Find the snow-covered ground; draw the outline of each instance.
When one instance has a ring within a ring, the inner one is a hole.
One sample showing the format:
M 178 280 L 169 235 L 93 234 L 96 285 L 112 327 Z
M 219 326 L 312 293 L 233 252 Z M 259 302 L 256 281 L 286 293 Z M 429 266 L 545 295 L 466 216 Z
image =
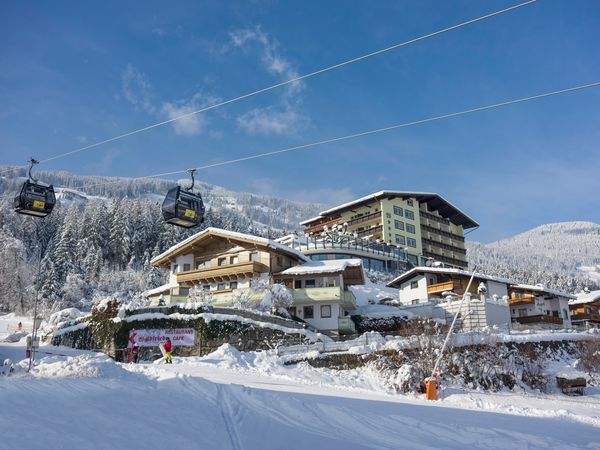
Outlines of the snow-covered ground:
M 131 366 L 114 362 L 104 355 L 59 347 L 43 346 L 40 351 L 66 356 L 43 354 L 31 374 L 24 372 L 25 361 L 19 362 L 12 376 L 0 378 L 0 397 L 2 401 L 2 419 L 0 423 L 0 448 L 128 448 L 285 449 L 512 448 L 600 448 L 600 388 L 588 388 L 586 396 L 578 398 L 549 394 L 513 392 L 492 393 L 447 389 L 441 402 L 426 402 L 421 396 L 389 394 L 376 376 L 367 368 L 345 371 L 313 368 L 305 364 L 286 366 L 271 352 L 241 353 L 228 345 L 203 358 L 174 358 L 174 365 L 146 363 Z M 24 343 L 0 343 L 0 358 L 11 357 L 15 362 L 24 357 Z

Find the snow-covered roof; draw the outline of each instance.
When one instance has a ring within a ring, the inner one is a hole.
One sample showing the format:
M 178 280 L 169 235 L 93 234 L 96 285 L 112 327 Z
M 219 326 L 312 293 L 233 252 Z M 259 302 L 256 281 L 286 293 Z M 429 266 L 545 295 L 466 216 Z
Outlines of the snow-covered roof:
M 510 287 L 512 288 L 526 290 L 538 292 L 545 293 L 557 296 L 564 297 L 571 299 L 576 299 L 576 296 L 560 291 L 552 289 L 546 288 L 544 286 L 540 285 L 515 284 Z
M 416 198 L 420 203 L 424 202 L 431 206 L 433 210 L 438 210 L 443 217 L 446 217 L 454 223 L 461 225 L 466 229 L 480 226 L 479 224 L 459 209 L 457 208 L 438 194 L 427 192 L 401 191 L 389 191 L 380 191 L 321 212 L 319 216 L 300 222 L 301 225 L 306 225 L 325 216 L 336 212 L 345 210 L 357 205 L 379 199 L 385 197 L 405 197 Z
M 339 259 L 335 260 L 310 261 L 300 265 L 291 267 L 279 273 L 279 275 L 304 275 L 315 274 L 338 273 L 342 272 L 350 267 L 362 267 L 362 260 L 358 259 Z
M 177 288 L 179 285 L 176 283 L 168 283 L 152 289 L 143 292 L 142 295 L 145 297 L 147 297 L 158 294 L 168 291 L 173 288 Z
M 594 290 L 596 291 L 584 292 L 576 294 L 576 298 L 569 301 L 569 305 L 585 304 L 595 302 L 597 301 L 600 302 L 600 290 Z
M 364 285 L 355 285 L 349 286 L 349 290 L 353 293 L 359 306 L 364 305 L 368 305 L 370 300 L 378 303 L 382 300 L 389 299 L 398 299 L 398 291 L 395 289 L 387 287 L 383 285 L 373 283 L 367 278 Z
M 452 274 L 461 275 L 467 277 L 471 277 L 473 273 L 465 270 L 452 268 L 426 267 L 424 266 L 419 266 L 408 271 L 399 276 L 387 284 L 388 287 L 398 287 L 400 283 L 401 283 L 417 275 L 425 273 L 438 273 L 451 275 Z M 514 281 L 505 278 L 487 275 L 477 272 L 475 274 L 475 278 L 506 284 L 513 285 Z
M 151 264 L 155 264 L 160 262 L 183 249 L 194 242 L 208 235 L 255 243 L 293 256 L 302 261 L 309 261 L 309 258 L 300 252 L 288 246 L 279 243 L 273 240 L 252 235 L 243 233 L 235 232 L 218 228 L 209 227 L 193 235 L 173 246 L 151 260 Z

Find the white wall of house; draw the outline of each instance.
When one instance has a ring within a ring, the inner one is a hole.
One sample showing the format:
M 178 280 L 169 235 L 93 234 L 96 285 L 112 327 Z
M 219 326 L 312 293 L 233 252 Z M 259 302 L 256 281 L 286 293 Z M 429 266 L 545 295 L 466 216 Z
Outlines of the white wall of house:
M 425 276 L 421 275 L 416 275 L 402 283 L 401 283 L 399 297 L 401 303 L 407 305 L 413 304 L 413 300 L 418 300 L 419 303 L 425 303 L 428 301 L 427 286 L 427 280 Z M 417 282 L 416 287 L 412 287 L 412 282 Z
M 456 312 L 460 309 L 459 327 L 462 325 L 461 331 L 471 331 L 488 326 L 510 327 L 511 318 L 508 306 L 505 302 L 483 301 L 477 299 L 472 299 L 469 301 L 465 300 L 460 307 L 461 301 L 442 302 L 438 305 L 445 310 L 447 314 L 447 321 L 449 324 Z
M 314 302 L 314 303 L 303 305 L 296 305 L 297 311 L 297 316 L 316 328 L 322 330 L 338 330 L 338 317 L 343 316 L 343 310 L 338 302 Z M 309 318 L 305 317 L 305 313 L 304 306 L 312 306 L 313 310 L 313 318 Z M 329 309 L 331 317 L 323 317 L 327 311 Z M 322 309 L 323 306 L 327 307 Z

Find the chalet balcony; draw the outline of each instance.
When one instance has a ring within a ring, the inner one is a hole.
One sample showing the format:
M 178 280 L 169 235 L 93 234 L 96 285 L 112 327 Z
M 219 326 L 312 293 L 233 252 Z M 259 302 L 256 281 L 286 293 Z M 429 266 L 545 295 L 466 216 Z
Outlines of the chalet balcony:
M 572 314 L 571 316 L 571 320 L 572 322 L 579 321 L 587 321 L 600 323 L 600 314 L 595 314 L 586 313 L 582 314 Z
M 563 325 L 563 319 L 559 317 L 554 316 L 542 315 L 535 315 L 533 316 L 526 316 L 513 318 L 514 321 L 521 324 L 536 324 L 542 323 L 558 325 Z
M 239 263 L 210 268 L 205 268 L 176 273 L 176 279 L 178 284 L 186 283 L 193 283 L 197 284 L 206 283 L 217 283 L 232 280 L 236 280 L 239 278 L 252 278 L 264 273 L 269 273 L 269 267 L 262 263 L 253 261 Z
M 513 296 L 509 299 L 509 305 L 512 306 L 526 305 L 529 304 L 534 303 L 536 297 L 532 294 L 524 294 L 519 297 Z
M 356 300 L 352 292 L 343 290 L 339 287 L 325 287 L 321 288 L 290 289 L 294 302 L 298 304 L 304 304 L 316 302 L 333 301 L 339 301 L 341 305 L 349 309 L 354 309 L 356 306 Z
M 445 291 L 453 291 L 455 287 L 454 283 L 453 281 L 449 281 L 447 282 L 432 284 L 427 286 L 427 294 L 441 293 Z

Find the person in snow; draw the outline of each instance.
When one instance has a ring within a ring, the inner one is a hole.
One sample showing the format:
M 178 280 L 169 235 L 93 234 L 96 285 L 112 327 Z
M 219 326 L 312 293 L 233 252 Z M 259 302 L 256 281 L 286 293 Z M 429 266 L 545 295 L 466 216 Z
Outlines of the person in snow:
M 167 337 L 164 347 L 166 354 L 166 358 L 165 363 L 168 364 L 172 364 L 172 355 L 171 357 L 172 346 L 171 341 L 169 337 Z
M 131 329 L 131 333 L 128 344 L 129 352 L 129 362 L 131 365 L 134 361 L 134 350 L 137 345 L 136 344 L 136 333 L 137 335 L 135 328 Z M 136 358 L 137 360 L 137 356 L 136 354 Z

